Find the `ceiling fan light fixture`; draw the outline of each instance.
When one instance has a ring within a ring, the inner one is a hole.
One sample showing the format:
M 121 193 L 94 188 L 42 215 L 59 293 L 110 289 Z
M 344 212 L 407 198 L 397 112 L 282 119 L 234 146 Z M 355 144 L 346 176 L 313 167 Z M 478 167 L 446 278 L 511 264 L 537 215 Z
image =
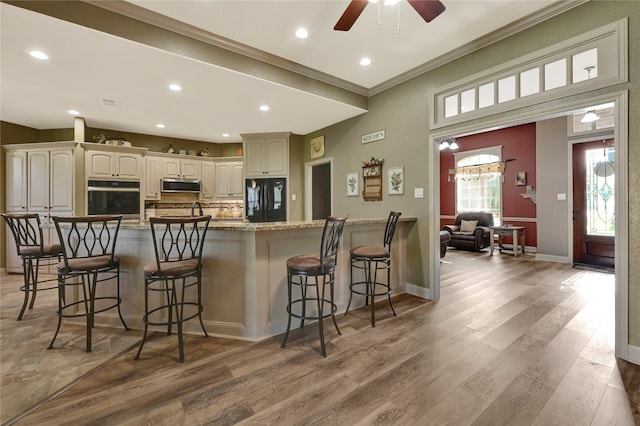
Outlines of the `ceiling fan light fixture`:
M 582 123 L 588 123 L 596 121 L 600 118 L 596 113 L 594 110 L 589 110 L 580 121 Z

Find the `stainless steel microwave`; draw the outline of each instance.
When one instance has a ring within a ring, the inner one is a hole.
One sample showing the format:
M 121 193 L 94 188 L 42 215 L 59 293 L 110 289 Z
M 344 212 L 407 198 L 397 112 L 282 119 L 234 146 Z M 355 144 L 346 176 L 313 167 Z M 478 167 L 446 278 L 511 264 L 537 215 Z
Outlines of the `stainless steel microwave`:
M 168 179 L 162 179 L 162 192 L 180 192 L 195 193 L 199 193 L 201 189 L 201 180 L 190 180 Z

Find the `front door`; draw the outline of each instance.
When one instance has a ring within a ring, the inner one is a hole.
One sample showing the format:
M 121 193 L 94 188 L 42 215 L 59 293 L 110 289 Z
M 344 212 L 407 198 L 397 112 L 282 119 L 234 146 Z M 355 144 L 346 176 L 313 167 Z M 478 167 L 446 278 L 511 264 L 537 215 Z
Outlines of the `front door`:
M 608 139 L 595 142 L 573 144 L 573 235 L 574 239 L 573 256 L 574 264 L 579 264 L 610 268 L 614 268 L 615 226 L 615 192 L 615 148 L 613 139 Z

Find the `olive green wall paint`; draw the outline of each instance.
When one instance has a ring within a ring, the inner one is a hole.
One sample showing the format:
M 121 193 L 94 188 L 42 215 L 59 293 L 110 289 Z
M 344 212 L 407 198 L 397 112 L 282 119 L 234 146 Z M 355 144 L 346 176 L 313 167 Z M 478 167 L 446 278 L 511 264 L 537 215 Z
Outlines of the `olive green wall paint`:
M 304 173 L 303 150 L 303 136 L 291 134 L 289 138 L 289 177 L 288 181 L 289 191 L 289 197 L 288 201 L 289 207 L 289 220 L 294 221 L 304 220 L 303 210 L 304 204 L 304 198 L 302 195 L 304 192 Z M 291 198 L 292 193 L 297 197 L 295 202 Z
M 430 91 L 462 78 L 482 71 L 620 19 L 629 17 L 629 83 L 571 97 L 564 101 L 579 100 L 629 89 L 629 188 L 638 188 L 640 182 L 640 1 L 604 1 L 592 0 L 553 18 L 433 70 L 375 96 L 369 99 L 369 113 L 304 136 L 305 144 L 318 135 L 325 134 L 325 154 L 334 158 L 334 209 L 348 212 L 352 217 L 365 216 L 385 217 L 390 210 L 399 210 L 405 215 L 418 216 L 418 221 L 409 240 L 412 244 L 407 252 L 412 261 L 423 265 L 423 276 L 410 278 L 408 283 L 433 289 L 428 281 L 429 256 L 434 256 L 435 247 L 430 247 L 430 233 L 439 231 L 430 227 L 428 187 L 430 177 L 428 159 L 428 95 Z M 405 165 L 405 195 L 388 197 L 386 180 L 383 187 L 383 200 L 379 202 L 364 202 L 361 197 L 346 197 L 344 180 L 347 172 L 360 172 L 361 162 L 373 156 L 385 158 L 384 175 L 391 166 Z M 640 262 L 631 262 L 629 266 L 629 343 L 640 347 Z M 640 258 L 640 215 L 629 213 L 629 259 Z M 386 129 L 386 139 L 362 145 L 360 136 L 381 129 Z M 640 191 L 629 191 L 629 212 L 640 212 Z M 413 199 L 413 190 L 417 187 L 425 188 L 425 199 Z M 509 122 L 509 112 L 492 117 L 503 117 Z M 534 112 L 539 106 L 527 107 Z M 478 120 L 478 128 L 482 128 L 482 121 Z

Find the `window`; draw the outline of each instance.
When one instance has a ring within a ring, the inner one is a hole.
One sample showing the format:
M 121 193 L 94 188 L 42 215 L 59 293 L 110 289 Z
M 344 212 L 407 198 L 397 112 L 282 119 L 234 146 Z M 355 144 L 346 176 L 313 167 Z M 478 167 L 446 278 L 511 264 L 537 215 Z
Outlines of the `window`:
M 487 169 L 479 166 L 501 162 L 501 146 L 495 146 L 472 151 L 462 152 L 454 154 L 456 169 L 461 170 L 461 173 L 456 173 L 456 212 L 481 211 L 492 212 L 495 226 L 501 224 L 501 205 L 502 173 L 497 171 L 487 172 Z

